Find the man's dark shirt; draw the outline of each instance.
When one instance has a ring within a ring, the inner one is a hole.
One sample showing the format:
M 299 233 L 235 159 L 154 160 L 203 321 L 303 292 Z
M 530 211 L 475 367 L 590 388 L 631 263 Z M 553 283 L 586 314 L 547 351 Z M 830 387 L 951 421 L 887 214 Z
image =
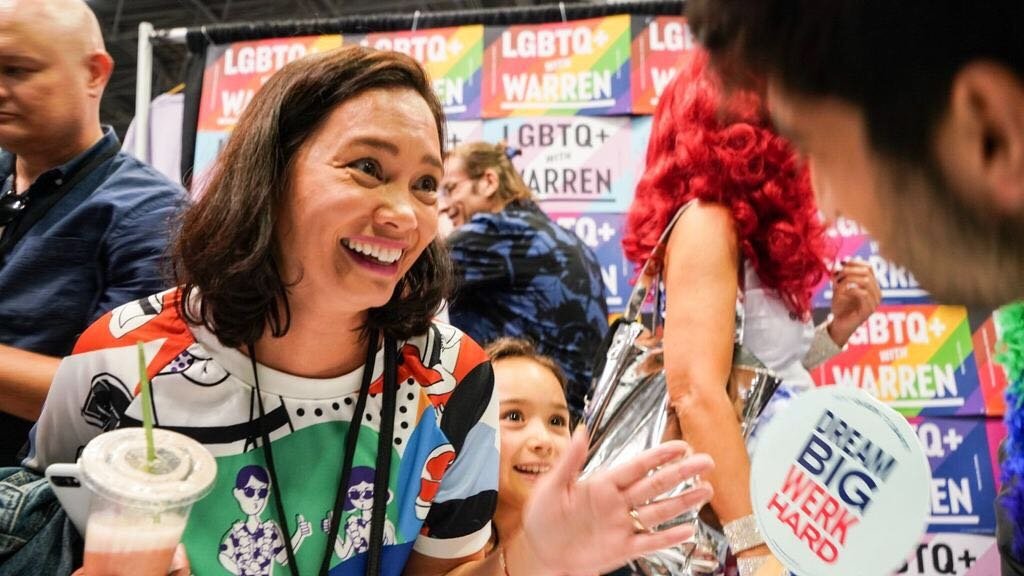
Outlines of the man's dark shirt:
M 62 356 L 70 353 L 79 334 L 97 317 L 119 305 L 168 288 L 163 259 L 167 250 L 170 228 L 185 203 L 184 191 L 152 168 L 119 151 L 88 172 L 0 256 L 0 344 L 52 356 Z M 12 234 L 20 223 L 67 179 L 94 159 L 121 146 L 112 129 L 105 126 L 102 139 L 74 159 L 39 176 L 26 193 L 29 199 L 28 207 L 3 232 L 4 238 Z M 0 465 L 13 465 L 17 451 L 26 442 L 29 423 L 0 412 Z M 6 192 L 13 183 L 14 156 L 0 151 L 0 193 Z
M 539 352 L 552 358 L 563 368 L 569 380 L 569 405 L 578 414 L 582 409 L 584 396 L 591 380 L 594 356 L 608 328 L 607 310 L 600 267 L 592 251 L 573 233 L 557 225 L 532 202 L 514 202 L 498 213 L 478 213 L 449 237 L 448 244 L 459 282 L 450 306 L 450 321 L 483 346 L 501 336 L 527 337 L 535 343 Z

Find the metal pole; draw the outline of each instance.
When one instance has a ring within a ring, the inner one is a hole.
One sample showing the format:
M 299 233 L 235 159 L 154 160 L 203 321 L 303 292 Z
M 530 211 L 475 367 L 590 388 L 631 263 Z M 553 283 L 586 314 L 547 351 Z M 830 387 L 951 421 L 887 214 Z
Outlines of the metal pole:
M 137 67 L 135 124 L 136 134 L 134 155 L 138 158 L 145 161 L 148 157 L 150 139 L 149 128 L 150 104 L 152 89 L 152 47 L 151 40 L 155 28 L 148 22 L 140 22 L 138 32 L 138 44 Z
M 176 28 L 156 30 L 154 33 L 154 38 L 164 42 L 175 44 L 185 44 L 188 30 L 188 27 L 178 27 Z

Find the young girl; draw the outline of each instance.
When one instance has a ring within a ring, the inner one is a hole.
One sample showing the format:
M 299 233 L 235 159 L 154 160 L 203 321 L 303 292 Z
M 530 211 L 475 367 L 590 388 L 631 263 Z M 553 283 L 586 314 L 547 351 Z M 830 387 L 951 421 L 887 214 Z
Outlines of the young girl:
M 570 445 L 569 410 L 566 399 L 566 376 L 552 359 L 538 353 L 529 340 L 505 337 L 492 342 L 485 350 L 492 363 L 499 406 L 500 438 L 500 463 L 498 503 L 493 521 L 494 529 L 489 550 L 493 549 L 506 540 L 520 536 L 523 524 L 523 510 L 527 507 L 537 481 L 549 472 Z M 705 482 L 682 496 L 692 507 L 712 497 L 710 485 Z
M 498 502 L 494 518 L 493 544 L 519 533 L 522 525 L 522 512 L 538 478 L 550 471 L 553 464 L 566 449 L 570 442 L 569 413 L 565 395 L 566 376 L 551 358 L 539 354 L 529 340 L 506 337 L 494 341 L 486 350 L 494 369 L 495 387 L 499 399 L 500 458 Z

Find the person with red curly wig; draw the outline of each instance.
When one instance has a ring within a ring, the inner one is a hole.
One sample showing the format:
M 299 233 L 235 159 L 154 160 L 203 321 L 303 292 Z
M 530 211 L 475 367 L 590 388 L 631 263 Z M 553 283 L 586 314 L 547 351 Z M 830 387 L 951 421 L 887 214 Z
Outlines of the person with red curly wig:
M 863 262 L 846 262 L 836 274 L 831 320 L 815 328 L 810 320 L 812 290 L 826 275 L 824 227 L 819 216 L 807 170 L 787 141 L 772 131 L 758 97 L 744 93 L 725 94 L 709 69 L 706 53 L 695 52 L 662 95 L 653 120 L 644 173 L 637 186 L 623 242 L 626 256 L 638 265 L 646 261 L 672 218 L 681 207 L 695 200 L 671 230 L 662 268 L 666 301 L 664 359 L 668 390 L 684 436 L 697 450 L 710 454 L 718 464 L 708 477 L 715 491 L 710 504 L 722 522 L 732 551 L 739 559 L 741 574 L 751 574 L 770 554 L 754 528 L 749 490 L 749 457 L 725 384 L 731 368 L 737 295 L 742 294 L 745 321 L 742 344 L 784 380 L 762 419 L 778 411 L 793 394 L 814 386 L 807 368 L 837 352 L 880 302 L 880 290 L 871 268 Z

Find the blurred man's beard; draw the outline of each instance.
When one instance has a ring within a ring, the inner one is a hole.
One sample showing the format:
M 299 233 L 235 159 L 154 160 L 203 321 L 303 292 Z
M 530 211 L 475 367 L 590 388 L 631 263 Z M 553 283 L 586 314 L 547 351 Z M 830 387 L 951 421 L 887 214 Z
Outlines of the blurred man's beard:
M 992 308 L 1024 297 L 1024 218 L 1014 221 L 999 217 L 984 207 L 975 206 L 963 200 L 967 193 L 959 195 L 950 189 L 938 169 L 933 166 L 924 169 L 908 162 L 876 158 L 880 172 L 876 183 L 880 204 L 888 213 L 882 216 L 885 222 L 875 234 L 886 257 L 909 268 L 919 282 L 938 302 Z

